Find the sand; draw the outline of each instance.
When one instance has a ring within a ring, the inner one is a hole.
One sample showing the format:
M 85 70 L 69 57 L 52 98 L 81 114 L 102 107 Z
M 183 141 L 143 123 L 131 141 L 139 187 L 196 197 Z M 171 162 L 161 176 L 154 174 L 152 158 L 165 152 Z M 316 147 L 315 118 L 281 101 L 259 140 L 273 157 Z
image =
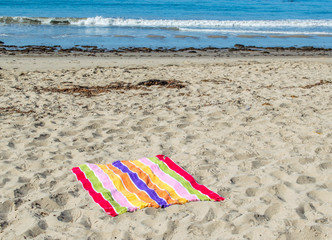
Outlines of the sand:
M 280 239 L 332 239 L 332 57 L 291 58 L 271 57 L 239 58 L 147 58 L 64 57 L 0 56 L 0 167 L 2 171 L 0 179 L 0 239 Z M 158 154 L 166 154 L 190 173 L 202 184 L 226 198 L 223 202 L 197 202 L 160 209 L 147 208 L 113 218 L 105 214 L 83 188 L 71 172 L 72 168 L 85 162 L 94 163 L 110 163 L 116 160 L 125 160 L 154 156 Z M 150 79 L 181 81 L 186 86 L 180 89 L 154 86 L 137 89 L 76 92 L 59 93 L 58 89 L 104 86 L 114 82 L 126 82 L 134 85 Z

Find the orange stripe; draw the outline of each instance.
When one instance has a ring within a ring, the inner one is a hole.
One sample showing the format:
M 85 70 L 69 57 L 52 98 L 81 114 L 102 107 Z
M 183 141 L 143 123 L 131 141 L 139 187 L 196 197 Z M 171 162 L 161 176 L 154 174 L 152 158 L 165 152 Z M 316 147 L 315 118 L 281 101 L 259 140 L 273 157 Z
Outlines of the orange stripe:
M 146 202 L 142 201 L 134 194 L 128 191 L 123 184 L 120 177 L 104 165 L 97 164 L 97 166 L 101 168 L 108 176 L 117 190 L 124 195 L 124 196 L 130 203 L 136 207 L 141 208 L 147 207 L 148 204 Z
M 159 204 L 149 197 L 147 193 L 143 191 L 138 189 L 135 184 L 134 184 L 130 178 L 127 173 L 123 173 L 122 171 L 110 164 L 107 164 L 108 169 L 109 168 L 115 173 L 119 175 L 127 189 L 131 192 L 136 194 L 141 200 L 148 203 L 150 207 L 160 208 Z
M 125 165 L 133 172 L 137 173 L 138 176 L 146 183 L 149 188 L 154 190 L 159 196 L 160 197 L 164 199 L 168 204 L 177 204 L 178 202 L 171 198 L 167 191 L 165 191 L 161 189 L 151 181 L 151 180 L 147 174 L 128 161 L 121 161 L 121 163 Z

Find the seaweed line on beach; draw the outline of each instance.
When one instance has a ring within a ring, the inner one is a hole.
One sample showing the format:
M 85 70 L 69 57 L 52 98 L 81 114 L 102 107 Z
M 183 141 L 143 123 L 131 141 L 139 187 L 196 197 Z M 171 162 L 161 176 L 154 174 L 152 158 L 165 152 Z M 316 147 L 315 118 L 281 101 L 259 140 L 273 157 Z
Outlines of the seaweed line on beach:
M 281 89 L 299 88 L 308 89 L 319 86 L 327 84 L 331 84 L 332 82 L 330 81 L 325 80 L 321 80 L 318 82 L 313 84 L 309 84 L 304 86 L 298 86 L 282 87 Z
M 247 46 L 239 44 L 235 44 L 233 47 L 223 48 L 212 47 L 200 48 L 189 47 L 185 48 L 165 48 L 161 47 L 157 48 L 141 47 L 128 47 L 113 49 L 99 48 L 98 46 L 76 45 L 70 48 L 63 48 L 59 45 L 50 46 L 28 45 L 23 46 L 9 45 L 0 42 L 0 55 L 28 55 L 32 54 L 52 56 L 80 56 L 78 55 L 87 56 L 124 56 L 131 57 L 136 55 L 134 54 L 141 54 L 144 56 L 151 56 L 151 54 L 188 57 L 211 56 L 222 56 L 226 57 L 235 56 L 240 56 L 244 57 L 249 56 L 289 56 L 332 56 L 332 48 L 317 48 L 312 46 L 294 47 L 271 47 Z
M 318 82 L 313 84 L 309 84 L 304 86 L 293 86 L 281 87 L 278 89 L 291 89 L 295 88 L 310 89 L 314 87 L 321 86 L 321 85 L 332 84 L 332 82 L 330 81 L 325 80 L 321 80 Z M 275 86 L 272 84 L 266 86 L 262 86 L 259 88 L 268 88 L 266 89 L 275 88 L 273 87 L 277 88 L 277 86 Z
M 123 91 L 132 90 L 148 90 L 148 87 L 155 86 L 161 87 L 170 88 L 180 89 L 185 87 L 185 84 L 183 82 L 175 80 L 166 80 L 150 79 L 150 80 L 139 82 L 138 84 L 134 84 L 121 82 L 111 82 L 110 84 L 103 86 L 84 86 L 74 85 L 68 88 L 39 88 L 35 87 L 34 90 L 39 93 L 45 92 L 62 93 L 67 94 L 71 94 L 79 96 L 91 97 L 114 90 L 119 91 L 123 94 Z
M 11 114 L 15 113 L 26 114 L 28 115 L 32 113 L 35 113 L 35 111 L 31 110 L 27 111 L 23 111 L 19 109 L 12 106 L 10 107 L 0 107 L 0 116 L 3 115 Z
M 314 84 L 310 84 L 305 86 L 303 86 L 300 88 L 308 89 L 318 86 L 327 84 L 331 84 L 332 82 L 324 80 L 320 80 L 320 82 Z

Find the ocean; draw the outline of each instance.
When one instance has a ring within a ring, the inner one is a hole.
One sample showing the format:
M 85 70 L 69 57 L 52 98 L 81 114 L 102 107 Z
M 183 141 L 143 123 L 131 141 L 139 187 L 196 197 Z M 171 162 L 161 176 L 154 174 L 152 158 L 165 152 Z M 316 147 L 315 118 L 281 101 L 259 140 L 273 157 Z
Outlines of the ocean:
M 248 46 L 269 47 L 295 47 L 310 46 L 328 48 L 332 48 L 332 0 L 189 0 L 180 0 L 176 1 L 168 0 L 48 0 L 1 0 L 0 5 L 0 40 L 7 45 L 23 46 L 28 45 L 43 45 L 50 46 L 59 45 L 64 48 L 68 48 L 78 45 L 90 45 L 110 49 L 125 47 L 174 48 L 178 49 L 192 47 L 198 48 L 211 47 L 225 48 L 240 44 Z

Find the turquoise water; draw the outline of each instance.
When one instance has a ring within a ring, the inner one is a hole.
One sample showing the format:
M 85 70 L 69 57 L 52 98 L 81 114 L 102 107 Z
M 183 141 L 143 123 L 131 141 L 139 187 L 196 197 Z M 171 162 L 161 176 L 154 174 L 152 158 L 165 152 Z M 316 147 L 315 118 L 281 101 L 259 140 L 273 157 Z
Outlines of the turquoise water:
M 231 47 L 235 44 L 253 45 L 266 47 L 271 46 L 310 46 L 332 48 L 332 0 L 315 1 L 311 0 L 264 0 L 248 1 L 212 0 L 208 1 L 188 0 L 173 1 L 167 0 L 154 1 L 150 0 L 137 1 L 131 0 L 114 0 L 110 1 L 102 0 L 65 0 L 52 1 L 38 0 L 34 1 L 22 0 L 1 0 L 0 5 L 0 40 L 9 45 L 60 45 L 64 47 L 71 47 L 75 45 L 93 45 L 110 49 L 122 47 L 165 47 L 169 48 L 200 47 Z

